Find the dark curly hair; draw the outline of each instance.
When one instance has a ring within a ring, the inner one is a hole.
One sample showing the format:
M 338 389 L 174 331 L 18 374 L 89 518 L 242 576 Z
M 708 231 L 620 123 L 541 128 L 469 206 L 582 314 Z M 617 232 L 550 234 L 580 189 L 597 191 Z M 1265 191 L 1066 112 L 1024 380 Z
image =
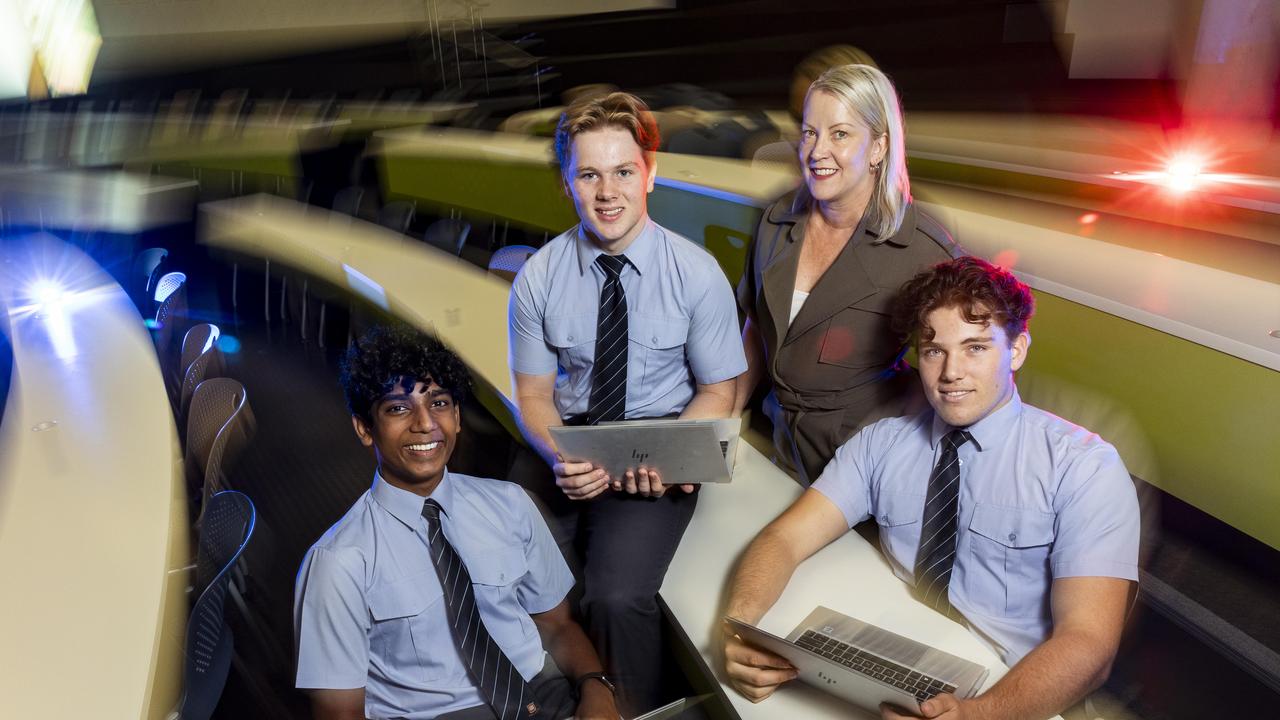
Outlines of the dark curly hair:
M 1029 288 L 1010 272 L 977 257 L 965 256 L 938 264 L 918 274 L 902 286 L 895 300 L 892 315 L 892 329 L 906 342 L 916 339 L 932 340 L 934 333 L 925 320 L 929 313 L 940 308 L 958 307 L 967 322 L 983 324 L 998 323 L 1003 327 L 1010 341 L 1026 330 L 1028 322 L 1034 312 L 1034 298 Z
M 603 96 L 587 96 L 571 104 L 562 115 L 556 128 L 554 147 L 556 159 L 562 173 L 568 170 L 572 141 L 577 135 L 590 130 L 613 127 L 627 130 L 642 150 L 646 164 L 651 168 L 660 142 L 659 128 L 653 116 L 644 102 L 634 95 L 623 92 L 614 92 Z
M 439 340 L 409 326 L 374 326 L 357 342 L 350 347 L 340 366 L 340 380 L 350 412 L 368 422 L 372 422 L 371 411 L 373 404 L 399 386 L 410 390 L 417 382 L 432 382 L 450 393 L 456 405 L 462 404 L 471 381 L 470 373 L 460 359 Z

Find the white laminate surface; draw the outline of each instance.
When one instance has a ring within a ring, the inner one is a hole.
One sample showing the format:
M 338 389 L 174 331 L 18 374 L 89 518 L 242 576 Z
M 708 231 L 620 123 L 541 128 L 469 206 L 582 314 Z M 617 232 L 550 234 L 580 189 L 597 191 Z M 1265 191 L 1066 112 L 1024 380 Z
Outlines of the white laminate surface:
M 735 710 L 745 719 L 873 717 L 823 692 L 797 682 L 786 684 L 772 697 L 757 705 L 749 702 L 724 681 L 720 625 L 730 574 L 737 560 L 758 531 L 793 502 L 803 490 L 748 442 L 738 444 L 738 456 L 732 484 L 703 487 L 695 514 L 665 578 L 660 595 L 720 681 Z M 800 565 L 778 602 L 758 624 L 762 628 L 784 637 L 819 604 L 990 667 L 986 688 L 1007 671 L 997 655 L 967 629 L 917 602 L 878 552 L 858 534 L 851 531 Z
M 0 331 L 6 332 L 13 351 L 13 381 L 0 426 L 0 653 L 0 714 L 7 718 L 118 718 L 163 717 L 176 704 L 186 615 L 186 574 L 176 569 L 188 564 L 186 496 L 175 428 L 152 341 L 124 291 L 83 253 L 47 236 L 33 243 L 11 238 L 0 249 Z M 36 276 L 57 277 L 72 291 L 60 312 L 32 307 L 26 289 Z

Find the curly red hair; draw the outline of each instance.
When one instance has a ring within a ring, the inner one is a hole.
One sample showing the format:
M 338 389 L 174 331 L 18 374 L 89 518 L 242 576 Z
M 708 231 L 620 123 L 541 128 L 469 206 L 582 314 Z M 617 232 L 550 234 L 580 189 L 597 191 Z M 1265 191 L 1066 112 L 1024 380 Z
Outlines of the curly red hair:
M 1035 301 L 1029 287 L 1007 270 L 976 257 L 965 256 L 938 264 L 918 274 L 902 286 L 894 303 L 892 327 L 905 341 L 912 338 L 930 340 L 934 334 L 925 320 L 933 310 L 951 307 L 959 308 L 967 322 L 988 325 L 993 322 L 1003 327 L 1010 342 L 1025 331 L 1035 308 Z

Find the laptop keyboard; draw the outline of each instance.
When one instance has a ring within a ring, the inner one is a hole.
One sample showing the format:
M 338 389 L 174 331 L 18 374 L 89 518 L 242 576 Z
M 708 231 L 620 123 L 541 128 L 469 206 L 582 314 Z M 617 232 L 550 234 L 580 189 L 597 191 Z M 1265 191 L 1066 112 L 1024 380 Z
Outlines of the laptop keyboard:
M 956 686 L 895 663 L 884 658 L 812 630 L 807 630 L 796 641 L 796 645 L 879 681 L 914 695 L 920 703 L 938 694 L 955 692 Z

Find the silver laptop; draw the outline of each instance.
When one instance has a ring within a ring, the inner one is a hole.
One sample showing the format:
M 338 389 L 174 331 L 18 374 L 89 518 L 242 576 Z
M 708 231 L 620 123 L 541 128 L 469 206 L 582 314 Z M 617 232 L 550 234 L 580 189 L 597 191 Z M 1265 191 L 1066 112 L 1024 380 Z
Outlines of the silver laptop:
M 609 422 L 591 426 L 554 426 L 549 429 L 559 451 L 568 461 L 587 462 L 606 469 L 612 477 L 621 478 L 626 470 L 644 465 L 660 472 L 665 483 L 677 484 L 726 483 L 731 481 L 740 427 L 740 418 L 723 419 L 682 420 L 678 419 Z
M 819 606 L 784 639 L 731 617 L 725 619 L 744 641 L 784 657 L 797 669 L 800 680 L 877 714 L 880 703 L 888 703 L 919 714 L 920 703 L 937 694 L 950 693 L 966 699 L 977 694 L 990 671 L 985 667 L 823 607 Z

